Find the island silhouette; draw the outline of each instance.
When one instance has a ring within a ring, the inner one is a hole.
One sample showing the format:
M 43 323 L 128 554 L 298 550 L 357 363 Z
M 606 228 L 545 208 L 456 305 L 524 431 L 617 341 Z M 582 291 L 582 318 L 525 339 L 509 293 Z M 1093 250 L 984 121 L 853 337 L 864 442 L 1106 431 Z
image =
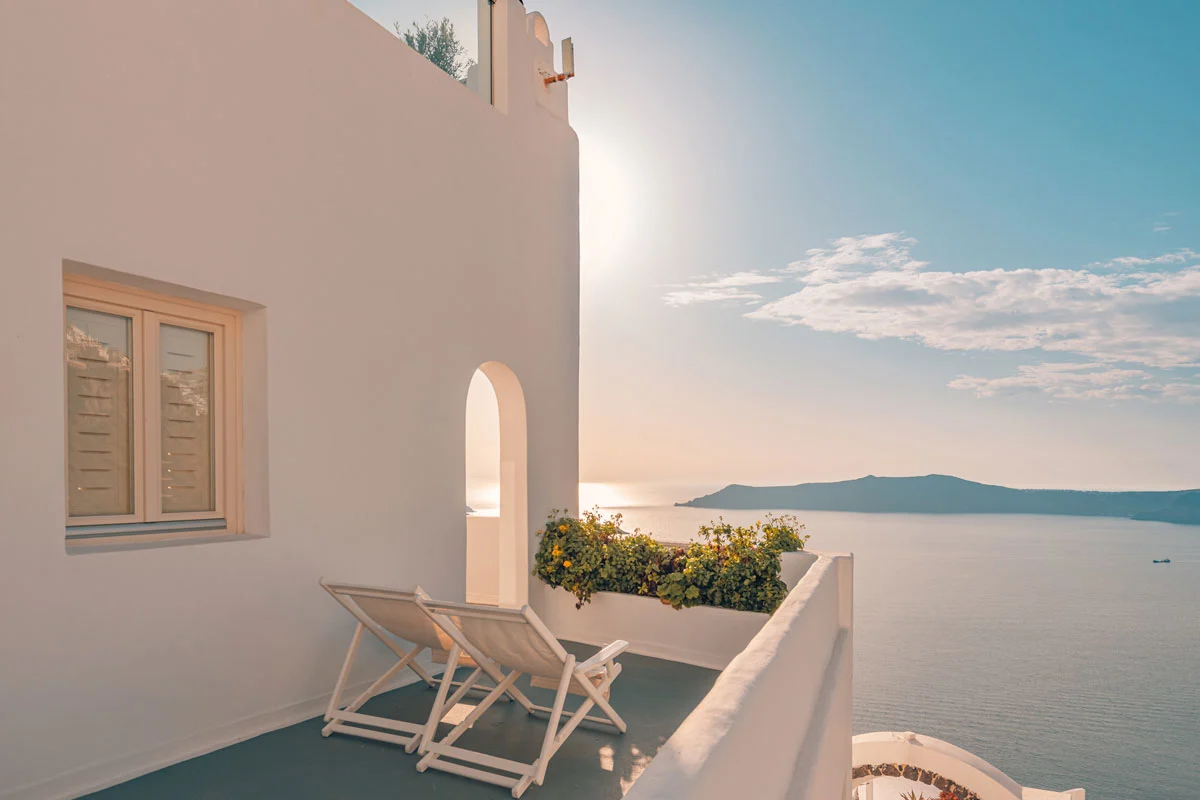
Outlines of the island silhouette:
M 750 510 L 813 510 L 870 513 L 982 514 L 1031 514 L 1110 517 L 1200 525 L 1200 489 L 1173 491 L 1095 491 L 1040 489 L 1018 489 L 975 482 L 951 476 L 935 475 L 908 477 L 878 477 L 873 475 L 846 481 L 763 487 L 732 484 L 712 493 L 675 505 L 681 507 Z

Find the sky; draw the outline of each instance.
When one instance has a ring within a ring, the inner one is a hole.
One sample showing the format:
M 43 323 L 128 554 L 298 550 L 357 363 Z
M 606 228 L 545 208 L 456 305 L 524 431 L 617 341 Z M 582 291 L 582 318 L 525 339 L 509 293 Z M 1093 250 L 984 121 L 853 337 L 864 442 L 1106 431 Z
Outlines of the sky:
M 1112 489 L 1200 487 L 1200 82 L 1200 4 L 1192 2 L 931 2 L 653 2 L 634 5 L 562 0 L 529 0 L 547 18 L 553 38 L 573 37 L 578 74 L 570 83 L 571 119 L 581 146 L 581 479 L 599 502 L 669 502 L 729 483 L 787 484 L 880 475 L 949 474 L 1009 486 Z M 357 5 L 382 23 L 449 14 L 474 35 L 470 0 L 358 0 Z

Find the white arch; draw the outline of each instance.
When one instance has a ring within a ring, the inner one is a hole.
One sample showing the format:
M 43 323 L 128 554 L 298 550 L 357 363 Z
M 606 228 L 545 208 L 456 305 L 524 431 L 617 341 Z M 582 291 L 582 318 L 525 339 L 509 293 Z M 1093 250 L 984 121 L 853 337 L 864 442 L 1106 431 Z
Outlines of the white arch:
M 537 40 L 547 47 L 551 46 L 551 40 L 548 25 L 543 15 L 540 12 L 534 11 L 527 14 L 527 30 L 532 33 Z
M 529 562 L 527 476 L 527 427 L 525 398 L 519 380 L 511 368 L 501 362 L 488 361 L 477 368 L 489 379 L 495 393 L 499 412 L 500 436 L 500 511 L 499 519 L 498 594 L 500 606 L 520 607 L 528 602 L 529 586 L 528 578 Z

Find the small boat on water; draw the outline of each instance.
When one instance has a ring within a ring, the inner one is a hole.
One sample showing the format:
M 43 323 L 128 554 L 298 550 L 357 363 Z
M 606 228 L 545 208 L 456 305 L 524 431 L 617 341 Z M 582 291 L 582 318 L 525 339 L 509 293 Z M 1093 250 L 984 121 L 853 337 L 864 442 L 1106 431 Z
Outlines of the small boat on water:
M 1155 564 L 1167 564 L 1171 563 L 1170 557 L 1165 559 L 1154 559 L 1153 562 Z

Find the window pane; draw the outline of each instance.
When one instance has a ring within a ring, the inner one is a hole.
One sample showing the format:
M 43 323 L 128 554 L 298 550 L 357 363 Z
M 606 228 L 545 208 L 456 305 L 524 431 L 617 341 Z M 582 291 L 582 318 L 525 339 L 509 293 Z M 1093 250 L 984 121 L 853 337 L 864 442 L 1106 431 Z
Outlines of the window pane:
M 206 332 L 163 324 L 159 330 L 159 356 L 161 397 L 162 513 L 215 511 L 215 462 L 213 445 L 212 392 L 213 334 Z
M 122 515 L 134 513 L 133 446 L 132 318 L 71 307 L 66 310 L 65 349 L 67 364 L 68 512 L 71 517 Z

